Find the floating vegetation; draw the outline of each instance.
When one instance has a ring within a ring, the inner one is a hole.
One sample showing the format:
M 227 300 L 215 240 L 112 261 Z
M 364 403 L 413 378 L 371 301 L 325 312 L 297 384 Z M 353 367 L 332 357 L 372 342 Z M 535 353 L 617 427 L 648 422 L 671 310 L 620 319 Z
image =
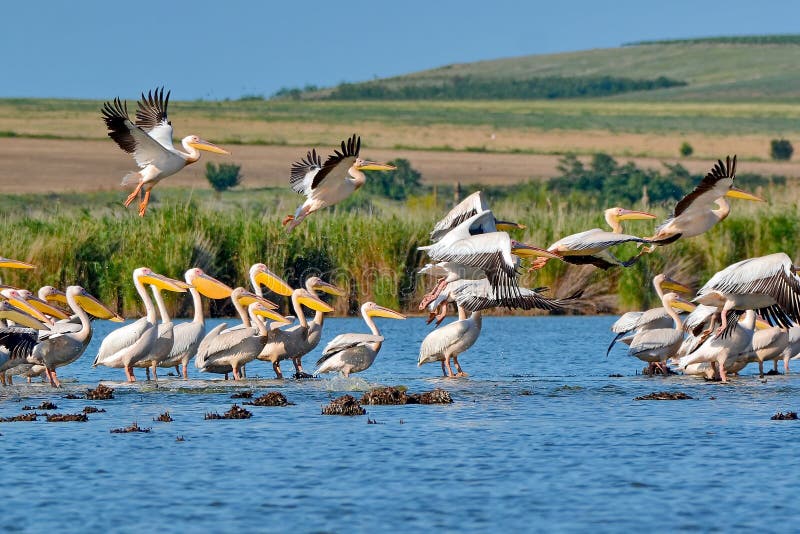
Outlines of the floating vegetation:
M 170 415 L 168 411 L 167 411 L 162 414 L 161 414 L 156 418 L 152 419 L 156 422 L 172 422 L 174 421 L 172 417 Z
M 682 392 L 671 392 L 663 391 L 661 392 L 656 392 L 652 393 L 642 396 L 637 397 L 633 400 L 688 400 L 694 398 Z
M 130 426 L 123 428 L 119 428 L 110 430 L 110 433 L 115 433 L 119 434 L 124 433 L 147 433 L 151 432 L 151 428 L 145 428 L 139 427 L 137 422 L 133 422 Z
M 22 414 L 16 416 L 0 418 L 0 422 L 28 422 L 37 421 L 37 418 L 42 415 L 35 412 L 30 413 Z
M 100 409 L 96 407 L 92 406 L 87 406 L 83 408 L 83 413 L 86 414 L 99 413 L 103 413 L 107 411 L 104 409 Z
M 355 416 L 365 415 L 366 411 L 352 395 L 345 395 L 332 400 L 327 406 L 322 408 L 322 415 L 332 415 Z
M 253 400 L 255 401 L 244 403 L 248 405 L 259 406 L 271 406 L 276 407 L 292 405 L 295 404 L 288 401 L 282 393 L 276 391 L 274 392 L 270 392 Z
M 676 375 L 677 373 L 668 367 L 662 368 L 657 366 L 651 367 L 643 367 L 641 374 L 646 376 L 650 376 L 663 375 L 663 376 Z
M 88 418 L 86 414 L 82 413 L 76 414 L 52 414 L 46 415 L 46 422 L 87 422 Z
M 404 389 L 396 387 L 387 387 L 383 388 L 375 388 L 365 393 L 362 397 L 360 401 L 361 404 L 372 405 L 403 405 L 409 403 L 409 398 Z
M 54 410 L 59 408 L 53 403 L 48 401 L 43 401 L 38 407 L 30 406 L 23 406 L 22 409 L 23 411 L 38 410 L 36 409 L 47 410 Z
M 788 412 L 784 413 L 782 412 L 778 412 L 769 419 L 774 420 L 798 420 L 798 414 L 795 412 Z
M 217 413 L 213 412 L 206 413 L 204 418 L 207 420 L 226 419 L 248 419 L 253 416 L 251 412 L 241 407 L 234 403 L 228 411 L 221 415 Z
M 94 389 L 87 389 L 86 398 L 90 400 L 106 400 L 114 398 L 113 395 L 114 389 L 109 387 L 102 384 L 100 384 Z
M 254 392 L 250 391 L 245 391 L 241 392 L 235 393 L 230 396 L 231 399 L 248 399 L 252 398 Z
M 453 401 L 448 391 L 438 388 L 431 391 L 419 394 L 415 394 L 409 395 L 408 404 L 422 404 L 426 405 L 435 404 L 451 404 Z

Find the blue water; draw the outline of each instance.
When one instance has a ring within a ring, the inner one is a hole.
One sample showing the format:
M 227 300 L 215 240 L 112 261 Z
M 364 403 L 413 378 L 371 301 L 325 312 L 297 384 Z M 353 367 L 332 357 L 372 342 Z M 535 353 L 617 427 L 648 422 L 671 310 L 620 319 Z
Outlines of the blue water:
M 199 375 L 192 366 L 190 382 L 167 376 L 157 384 L 122 385 L 123 370 L 89 367 L 109 323 L 100 323 L 91 346 L 81 360 L 60 371 L 65 387 L 57 392 L 39 383 L 0 388 L 0 416 L 20 414 L 22 405 L 51 400 L 61 412 L 76 413 L 89 404 L 108 410 L 91 416 L 88 423 L 0 423 L 0 529 L 31 531 L 143 530 L 296 531 L 457 530 L 463 532 L 522 530 L 793 530 L 793 501 L 800 492 L 800 421 L 770 421 L 774 412 L 800 409 L 798 374 L 759 380 L 752 367 L 728 386 L 687 377 L 649 378 L 636 374 L 644 365 L 618 349 L 605 359 L 613 317 L 485 318 L 482 335 L 474 347 L 460 358 L 469 379 L 440 379 L 438 363 L 416 368 L 417 349 L 428 328 L 421 319 L 379 321 L 387 340 L 373 367 L 355 378 L 278 382 L 263 362 L 249 365 L 246 384 L 225 383 L 213 375 Z M 320 416 L 321 406 L 348 389 L 368 385 L 406 385 L 413 393 L 439 387 L 450 390 L 455 403 L 443 406 L 367 406 L 368 416 L 381 424 L 367 424 L 367 417 Z M 284 408 L 248 407 L 254 414 L 250 420 L 204 421 L 205 412 L 227 410 L 234 401 L 228 397 L 245 386 L 257 393 L 278 389 L 296 405 Z M 102 379 L 117 389 L 113 401 L 66 400 L 63 396 L 95 385 Z M 359 319 L 336 319 L 326 322 L 323 344 L 342 331 L 367 331 Z M 661 390 L 686 391 L 695 401 L 634 401 L 634 397 Z M 111 434 L 109 430 L 135 422 L 153 429 L 149 434 Z M 168 410 L 175 422 L 158 424 L 151 419 Z M 304 362 L 312 369 L 319 349 Z

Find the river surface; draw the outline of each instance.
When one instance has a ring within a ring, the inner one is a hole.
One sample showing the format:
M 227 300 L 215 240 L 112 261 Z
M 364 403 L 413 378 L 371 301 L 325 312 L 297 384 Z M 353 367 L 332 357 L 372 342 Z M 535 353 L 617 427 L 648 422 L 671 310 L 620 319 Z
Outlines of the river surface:
M 606 531 L 655 530 L 779 531 L 796 529 L 795 508 L 800 489 L 800 421 L 771 421 L 773 413 L 800 409 L 800 374 L 759 379 L 754 365 L 727 385 L 682 376 L 650 378 L 638 374 L 644 365 L 618 348 L 604 358 L 614 317 L 485 318 L 481 338 L 460 360 L 470 378 L 443 380 L 439 364 L 416 367 L 418 347 L 430 328 L 418 317 L 404 321 L 377 320 L 387 340 L 373 367 L 355 377 L 276 381 L 263 361 L 248 365 L 249 380 L 237 384 L 191 369 L 189 382 L 163 375 L 159 383 L 124 384 L 122 369 L 90 368 L 101 339 L 115 325 L 99 321 L 91 346 L 79 361 L 59 371 L 65 387 L 57 391 L 36 381 L 0 389 L 0 416 L 18 415 L 22 406 L 54 401 L 60 413 L 77 413 L 88 405 L 106 409 L 84 423 L 0 422 L 0 529 L 27 531 L 258 531 L 326 532 L 403 530 L 413 532 L 443 530 L 464 532 L 581 530 Z M 321 407 L 334 397 L 374 386 L 403 384 L 413 393 L 444 387 L 455 401 L 449 405 L 367 406 L 368 417 L 321 416 Z M 205 412 L 224 412 L 233 404 L 230 394 L 247 389 L 257 394 L 278 390 L 295 405 L 281 408 L 247 407 L 254 415 L 248 420 L 204 420 Z M 367 332 L 360 319 L 334 319 L 326 322 L 322 345 L 341 332 Z M 116 389 L 112 401 L 69 400 L 66 393 L 82 393 L 102 380 Z M 687 392 L 694 400 L 636 402 L 635 397 L 662 390 Z M 113 434 L 109 431 L 135 422 L 151 433 Z M 171 424 L 152 421 L 165 410 L 175 419 Z M 304 362 L 310 370 L 322 349 L 317 348 Z

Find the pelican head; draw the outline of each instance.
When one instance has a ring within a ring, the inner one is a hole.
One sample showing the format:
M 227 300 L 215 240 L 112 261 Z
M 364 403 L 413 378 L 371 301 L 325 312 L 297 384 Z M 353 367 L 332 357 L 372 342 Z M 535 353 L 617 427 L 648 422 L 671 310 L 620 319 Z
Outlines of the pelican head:
M 690 312 L 694 310 L 695 306 L 681 297 L 677 293 L 671 292 L 664 295 L 663 299 L 663 303 L 667 306 L 680 310 Z
M 277 304 L 274 303 L 249 291 L 242 287 L 233 288 L 230 298 L 245 306 L 249 306 L 254 303 L 260 303 L 263 307 L 274 310 L 278 308 Z
M 674 280 L 666 275 L 667 274 L 663 274 L 656 275 L 653 279 L 653 283 L 655 287 L 660 287 L 662 291 L 666 290 L 689 294 L 692 291 L 686 286 Z
M 184 276 L 186 283 L 194 287 L 200 293 L 208 298 L 217 299 L 229 298 L 233 290 L 229 286 L 206 274 L 199 268 L 193 268 L 186 271 Z
M 66 293 L 67 296 L 72 296 L 81 308 L 90 314 L 100 319 L 104 319 L 116 322 L 122 322 L 124 319 L 96 298 L 90 294 L 82 286 L 68 286 Z
M 69 316 L 61 309 L 50 304 L 46 301 L 38 297 L 28 290 L 22 289 L 16 291 L 25 301 L 42 313 L 50 316 L 56 319 L 67 319 Z
M 201 150 L 219 154 L 230 155 L 230 152 L 195 135 L 186 136 L 182 141 L 182 143 L 198 150 Z
M 42 322 L 47 322 L 48 320 L 43 313 L 27 302 L 23 296 L 15 289 L 11 288 L 5 288 L 0 291 L 0 295 L 10 304 L 16 308 Z
M 561 256 L 544 249 L 512 240 L 511 245 L 511 253 L 522 258 L 543 257 L 553 259 L 561 259 Z
M 293 289 L 283 280 L 270 270 L 262 263 L 258 263 L 251 266 L 249 273 L 252 284 L 255 288 L 259 284 L 263 285 L 271 291 L 283 296 L 292 296 Z
M 58 289 L 52 286 L 47 285 L 41 287 L 37 293 L 39 298 L 46 301 L 50 303 L 67 305 L 66 294 Z
M 394 319 L 406 319 L 406 316 L 391 309 L 380 306 L 375 303 L 370 301 L 363 304 L 361 308 L 362 315 L 370 317 L 380 317 Z
M 306 289 L 299 289 L 294 292 L 297 302 L 313 310 L 325 313 L 329 313 L 333 311 L 333 307 L 323 301 Z
M 1 257 L 0 258 L 0 268 L 28 269 L 34 269 L 35 266 L 31 264 L 17 260 Z
M 507 221 L 495 220 L 495 226 L 497 231 L 503 231 L 507 232 L 513 230 L 524 229 L 527 227 L 520 223 L 513 222 Z
M 326 282 L 316 275 L 306 280 L 306 288 L 310 291 L 322 291 L 329 294 L 337 296 L 344 296 L 345 294 L 344 290 L 332 284 Z
M 7 301 L 2 301 L 0 304 L 0 319 L 6 319 L 12 321 L 17 324 L 38 330 L 46 330 L 49 328 L 38 319 L 32 316 L 26 312 Z
M 764 199 L 750 193 L 744 191 L 735 187 L 731 187 L 724 195 L 731 198 L 735 198 L 752 201 L 759 201 L 763 203 Z
M 154 272 L 150 269 L 146 267 L 140 267 L 133 271 L 133 280 L 141 283 L 153 285 L 163 290 L 175 292 L 185 292 L 189 287 L 189 285 L 182 281 L 172 279 Z
M 358 157 L 352 166 L 358 171 L 387 171 L 394 170 L 397 168 L 395 166 L 388 163 L 382 163 L 366 160 Z
M 271 321 L 286 324 L 291 324 L 292 320 L 264 306 L 259 302 L 254 302 L 249 305 L 248 310 L 251 314 L 268 319 Z

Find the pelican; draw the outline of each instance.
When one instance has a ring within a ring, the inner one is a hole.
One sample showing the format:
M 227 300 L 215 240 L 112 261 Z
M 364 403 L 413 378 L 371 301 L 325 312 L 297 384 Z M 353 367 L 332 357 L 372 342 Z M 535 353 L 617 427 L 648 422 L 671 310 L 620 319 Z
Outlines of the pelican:
M 384 340 L 374 322 L 372 316 L 396 319 L 406 319 L 404 315 L 390 309 L 380 306 L 373 302 L 366 302 L 361 307 L 361 316 L 370 329 L 371 334 L 361 334 L 351 333 L 338 335 L 324 348 L 322 356 L 317 362 L 316 374 L 340 371 L 346 378 L 352 373 L 364 371 L 372 365 L 381 347 Z
M 433 331 L 426 336 L 421 345 L 418 360 L 418 366 L 435 361 L 441 361 L 443 375 L 448 377 L 459 376 L 468 376 L 462 369 L 458 361 L 458 356 L 470 348 L 477 340 L 481 332 L 482 324 L 481 311 L 474 311 L 468 317 L 464 308 L 458 306 L 459 319 Z M 451 357 L 456 365 L 457 375 L 453 373 L 450 363 Z
M 796 274 L 800 268 L 794 265 L 786 253 L 776 253 L 765 256 L 747 259 L 731 265 L 715 274 L 699 291 L 693 302 L 716 307 L 720 313 L 722 323 L 715 335 L 726 333 L 728 325 L 733 325 L 736 321 L 730 321 L 729 315 L 738 317 L 744 310 L 753 309 L 772 325 L 779 325 L 787 328 L 800 321 L 800 279 Z
M 736 198 L 753 201 L 763 201 L 763 199 L 734 187 L 734 183 L 736 168 L 736 155 L 732 158 L 728 156 L 725 163 L 719 160 L 693 191 L 686 195 L 676 204 L 672 216 L 656 228 L 656 233 L 647 239 L 654 244 L 646 248 L 646 252 L 652 252 L 656 245 L 664 245 L 672 243 L 681 238 L 688 238 L 703 234 L 728 216 L 730 212 L 730 205 L 725 197 Z M 712 204 L 717 204 L 717 209 L 711 209 Z
M 49 328 L 40 318 L 30 314 L 26 309 L 22 309 L 13 305 L 7 300 L 0 300 L 0 335 L 15 331 L 21 327 L 37 330 L 48 330 Z M 3 385 L 7 385 L 6 375 L 6 371 L 14 367 L 20 360 L 21 354 L 12 353 L 4 344 L 0 343 L 0 381 Z M 9 376 L 8 384 L 12 383 Z
M 200 160 L 200 150 L 221 154 L 231 153 L 194 135 L 185 136 L 182 140 L 183 152 L 173 147 L 173 129 L 167 115 L 170 91 L 165 96 L 163 87 L 142 95 L 141 100 L 137 103 L 136 120 L 135 124 L 129 119 L 126 101 L 115 98 L 113 102 L 106 102 L 101 110 L 103 119 L 108 129 L 108 136 L 115 141 L 122 150 L 131 154 L 141 170 L 127 174 L 123 179 L 123 186 L 135 180 L 138 184 L 124 203 L 127 208 L 144 189 L 144 197 L 139 206 L 139 216 L 144 217 L 152 189 L 159 181 L 180 171 L 186 166 Z
M 4 344 L 12 353 L 26 360 L 26 363 L 44 366 L 44 372 L 53 387 L 61 387 L 56 372 L 57 367 L 66 365 L 76 360 L 82 355 L 91 339 L 92 331 L 90 319 L 81 302 L 91 302 L 92 308 L 98 307 L 104 309 L 107 314 L 112 316 L 115 321 L 122 322 L 121 318 L 79 286 L 70 286 L 66 292 L 66 297 L 69 307 L 80 319 L 80 329 L 75 332 L 70 323 L 62 323 L 66 328 L 41 331 L 30 329 L 20 329 L 12 334 L 6 334 L 0 333 L 0 344 Z
M 292 359 L 295 367 L 295 376 L 301 378 L 310 376 L 303 372 L 301 358 L 316 347 L 320 342 L 325 313 L 334 311 L 331 306 L 320 300 L 316 292 L 321 291 L 334 295 L 343 296 L 345 292 L 336 286 L 323 281 L 320 277 L 313 276 L 307 280 L 304 288 L 295 289 L 291 295 L 292 306 L 299 324 L 280 330 L 273 330 L 270 335 L 271 339 L 264 348 L 258 359 L 271 362 L 277 378 L 283 378 L 279 362 L 285 359 Z M 315 311 L 315 315 L 311 322 L 307 320 L 303 311 L 303 305 Z
M 630 242 L 649 243 L 647 239 L 622 233 L 621 221 L 655 219 L 655 215 L 645 212 L 625 209 L 620 207 L 614 207 L 605 210 L 604 217 L 607 223 L 612 228 L 611 232 L 596 228 L 565 237 L 550 245 L 547 250 L 557 254 L 567 263 L 578 265 L 591 264 L 602 269 L 606 269 L 617 266 L 628 267 L 635 263 L 643 252 L 625 261 L 617 258 L 608 248 Z M 532 269 L 537 269 L 543 267 L 549 258 L 539 258 L 533 264 Z
M 715 375 L 719 373 L 722 382 L 727 382 L 727 373 L 732 370 L 732 365 L 745 355 L 753 350 L 756 315 L 753 310 L 747 310 L 741 323 L 736 325 L 729 336 L 711 338 L 690 354 L 680 358 L 678 367 L 685 369 L 690 365 L 702 363 L 710 363 Z M 746 365 L 746 356 L 743 360 Z
M 28 298 L 23 295 L 23 290 L 18 290 L 10 287 L 6 287 L 0 291 L 0 298 L 6 301 L 42 322 L 46 324 L 48 327 L 53 324 L 52 319 L 48 318 L 44 313 L 39 311 L 37 307 L 30 303 Z M 27 292 L 25 293 L 28 295 L 31 293 Z
M 759 329 L 754 332 L 752 338 L 752 350 L 749 352 L 747 362 L 757 363 L 759 370 L 759 377 L 764 378 L 764 361 L 774 361 L 774 366 L 773 370 L 777 373 L 777 364 L 780 359 L 784 361 L 785 372 L 789 370 L 786 364 L 791 349 L 788 329 L 781 327 L 768 327 L 770 328 Z
M 683 340 L 682 324 L 679 316 L 675 309 L 682 309 L 690 312 L 694 307 L 673 292 L 663 294 L 662 305 L 673 322 L 671 328 L 652 329 L 637 333 L 633 338 L 629 347 L 628 354 L 650 364 L 651 371 L 658 367 L 663 370 L 664 362 L 676 352 Z
M 242 288 L 238 287 L 233 290 L 230 297 L 242 320 L 242 328 L 226 329 L 228 324 L 222 323 L 210 331 L 200 344 L 194 364 L 202 372 L 232 372 L 235 380 L 241 379 L 240 368 L 257 357 L 268 341 L 269 331 L 264 323 L 259 317 L 265 317 L 277 322 L 288 323 L 286 318 L 268 308 L 275 308 L 274 304 Z M 243 308 L 247 305 L 248 309 Z
M 159 366 L 168 368 L 175 367 L 177 372 L 179 365 L 182 377 L 188 380 L 188 362 L 195 354 L 205 334 L 205 325 L 201 295 L 214 299 L 228 298 L 233 291 L 229 286 L 206 274 L 200 268 L 194 268 L 186 271 L 184 278 L 189 287 L 189 291 L 192 297 L 194 313 L 192 321 L 178 324 L 173 326 L 173 334 L 174 340 L 172 348 L 166 359 L 159 363 Z
M 438 241 L 450 231 L 464 221 L 476 215 L 485 211 L 489 211 L 488 205 L 481 191 L 477 191 L 467 197 L 454 207 L 439 221 L 435 225 L 430 234 L 430 238 L 432 242 Z M 494 224 L 497 231 L 508 231 L 514 229 L 525 229 L 524 225 L 514 222 L 502 221 L 495 219 Z
M 146 356 L 136 361 L 132 366 L 146 369 L 146 377 L 149 381 L 152 369 L 153 379 L 158 382 L 157 369 L 160 363 L 164 361 L 169 355 L 173 347 L 174 341 L 173 330 L 174 326 L 161 293 L 161 289 L 154 285 L 150 285 L 153 295 L 161 320 L 160 324 L 157 325 L 157 333 L 155 341 Z
M 93 367 L 100 365 L 111 367 L 124 367 L 128 381 L 135 382 L 135 377 L 132 370 L 133 365 L 140 359 L 147 357 L 158 335 L 156 309 L 143 284 L 155 285 L 163 289 L 175 292 L 185 292 L 187 284 L 158 274 L 146 267 L 141 267 L 133 271 L 133 282 L 146 310 L 146 316 L 132 323 L 117 329 L 106 336 L 101 345 L 93 363 Z
M 363 171 L 372 170 L 384 171 L 396 169 L 393 165 L 365 160 L 359 157 L 361 142 L 360 137 L 354 135 L 346 141 L 341 141 L 341 151 L 337 150 L 323 162 L 315 149 L 308 152 L 306 158 L 292 164 L 290 176 L 290 185 L 295 192 L 306 195 L 307 199 L 296 211 L 294 215 L 287 215 L 283 221 L 288 232 L 301 223 L 305 217 L 318 210 L 342 201 L 365 184 L 366 176 Z

